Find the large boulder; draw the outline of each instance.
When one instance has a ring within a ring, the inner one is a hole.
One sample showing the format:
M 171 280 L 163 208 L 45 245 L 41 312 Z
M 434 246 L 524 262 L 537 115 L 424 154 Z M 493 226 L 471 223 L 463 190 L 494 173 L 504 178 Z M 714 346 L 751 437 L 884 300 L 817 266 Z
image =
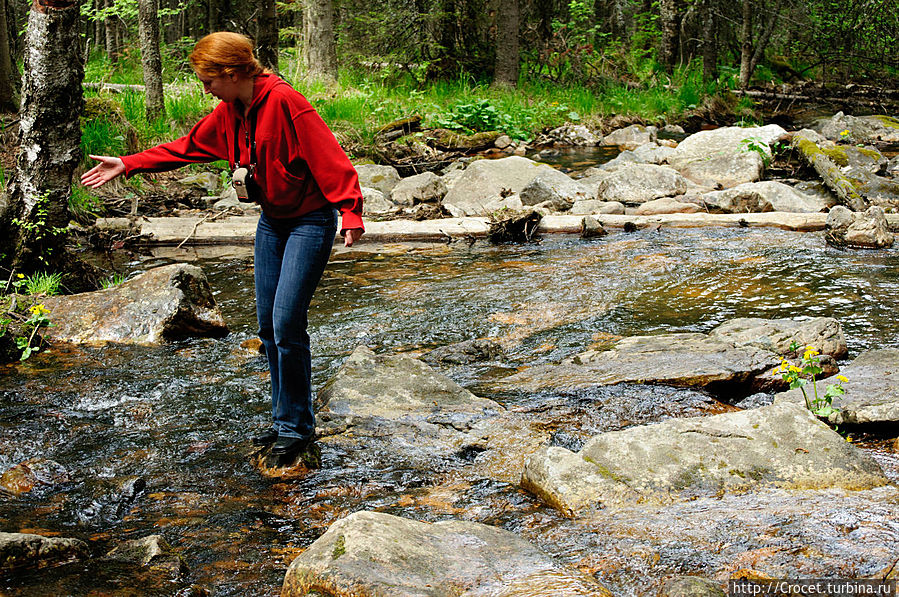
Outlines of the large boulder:
M 534 206 L 544 204 L 550 204 L 558 211 L 570 208 L 574 202 L 595 199 L 595 194 L 588 187 L 575 180 L 563 173 L 553 169 L 537 176 L 524 187 L 519 194 L 523 206 Z
M 88 293 L 43 298 L 43 303 L 50 311 L 49 317 L 54 325 L 44 330 L 45 337 L 59 341 L 78 343 L 98 343 L 113 342 L 135 344 L 154 344 L 164 340 L 190 336 L 225 336 L 228 330 L 204 273 L 199 267 L 186 264 L 172 264 L 152 269 L 115 287 Z
M 362 164 L 355 166 L 359 179 L 360 186 L 376 189 L 389 198 L 392 190 L 400 180 L 399 174 L 395 168 L 391 166 L 368 164 Z
M 285 576 L 280 596 L 289 597 L 317 594 L 345 597 L 360 595 L 406 595 L 442 597 L 452 595 L 517 595 L 524 591 L 534 597 L 558 596 L 558 587 L 565 586 L 565 594 L 572 597 L 612 595 L 592 579 L 574 570 L 562 567 L 538 549 L 509 531 L 473 522 L 451 520 L 432 523 L 420 522 L 377 512 L 361 511 L 335 522 L 325 533 L 292 562 Z
M 664 197 L 662 198 L 648 201 L 637 207 L 634 211 L 634 215 L 655 215 L 677 213 L 697 213 L 703 209 L 695 203 L 683 202 L 677 200 L 671 197 Z
M 598 198 L 608 201 L 617 201 L 627 204 L 639 204 L 662 197 L 667 197 L 684 194 L 687 189 L 687 181 L 677 172 L 670 168 L 649 164 L 632 164 L 621 168 L 602 180 L 598 185 Z
M 668 164 L 680 171 L 687 178 L 701 185 L 717 184 L 726 189 L 746 182 L 753 182 L 760 179 L 764 169 L 765 160 L 771 157 L 770 145 L 786 135 L 786 131 L 777 125 L 767 125 L 763 127 L 727 127 L 695 133 L 683 140 L 668 158 Z
M 840 374 L 848 380 L 842 384 L 847 393 L 834 399 L 834 405 L 838 410 L 827 417 L 830 422 L 837 425 L 871 425 L 875 426 L 894 425 L 899 422 L 899 377 L 894 378 L 893 374 L 899 371 L 899 349 L 881 349 L 862 353 L 848 365 L 841 368 Z M 789 402 L 804 404 L 804 399 L 800 389 L 778 394 L 775 398 L 775 403 Z M 818 379 L 819 394 L 834 380 L 829 378 Z
M 368 187 L 362 187 L 363 201 L 363 215 L 373 215 L 395 212 L 398 206 L 385 197 L 384 193 L 376 189 Z
M 489 211 L 484 207 L 489 201 L 497 196 L 520 192 L 539 175 L 554 176 L 559 172 L 545 164 L 541 164 L 520 156 L 511 156 L 495 160 L 483 159 L 472 162 L 465 170 L 443 199 L 443 205 L 456 217 L 480 215 L 488 215 Z
M 840 247 L 867 248 L 883 248 L 893 246 L 894 236 L 890 230 L 883 209 L 877 206 L 870 207 L 863 213 L 853 212 L 844 206 L 835 206 L 830 210 L 825 226 L 825 238 L 828 244 Z
M 652 126 L 647 127 L 639 124 L 635 124 L 624 128 L 613 131 L 604 137 L 602 141 L 602 145 L 611 146 L 618 146 L 625 150 L 632 150 L 643 145 L 656 142 L 657 136 L 657 128 Z
M 827 138 L 833 141 L 841 141 L 849 143 L 866 143 L 878 141 L 892 143 L 899 142 L 899 119 L 891 116 L 881 115 L 876 115 L 856 117 L 839 112 L 831 118 L 819 120 L 813 128 Z
M 4 574 L 21 569 L 40 568 L 79 560 L 89 556 L 89 549 L 86 543 L 78 539 L 68 538 L 46 537 L 34 534 L 0 532 L 0 574 Z
M 540 470 L 553 462 L 542 454 L 533 455 L 525 472 L 524 485 L 539 488 L 539 495 L 549 495 L 574 511 L 591 506 L 597 497 L 605 498 L 620 484 L 639 495 L 667 498 L 681 496 L 712 495 L 722 491 L 738 491 L 767 486 L 795 489 L 837 488 L 859 490 L 883 486 L 890 483 L 876 462 L 821 422 L 802 405 L 783 403 L 760 408 L 705 417 L 682 418 L 595 435 L 577 454 L 589 467 L 557 456 L 568 469 L 580 467 L 579 476 L 596 482 L 575 485 L 556 482 L 567 479 L 565 475 Z
M 675 333 L 650 336 L 637 336 L 620 339 L 609 349 L 589 350 L 556 364 L 536 365 L 500 380 L 500 386 L 529 391 L 572 389 L 627 383 L 651 383 L 687 387 L 704 388 L 712 393 L 726 397 L 733 393 L 740 394 L 766 384 L 762 376 L 780 363 L 782 358 L 773 353 L 750 345 L 738 346 L 730 342 L 699 333 Z
M 552 130 L 547 134 L 557 145 L 562 145 L 586 147 L 595 146 L 601 143 L 602 137 L 598 136 L 586 126 L 582 125 L 573 125 L 569 124 Z
M 758 213 L 772 211 L 802 213 L 818 213 L 826 210 L 828 206 L 827 202 L 817 197 L 806 195 L 797 191 L 788 185 L 774 181 L 764 181 L 760 182 L 746 183 L 721 191 L 715 191 L 702 195 L 702 199 L 710 212 L 715 213 Z
M 675 149 L 671 147 L 658 145 L 657 143 L 650 143 L 633 149 L 633 155 L 637 162 L 641 163 L 660 164 L 664 164 L 674 154 Z
M 429 171 L 402 179 L 392 188 L 390 195 L 391 201 L 399 205 L 410 206 L 420 203 L 433 202 L 438 202 L 447 194 L 447 189 L 441 177 Z
M 839 322 L 834 318 L 818 317 L 805 320 L 782 319 L 740 318 L 730 320 L 712 329 L 709 336 L 727 341 L 739 346 L 750 345 L 784 356 L 789 355 L 791 343 L 796 342 L 804 349 L 812 345 L 821 355 L 829 355 L 836 359 L 845 358 L 848 354 L 847 342 Z

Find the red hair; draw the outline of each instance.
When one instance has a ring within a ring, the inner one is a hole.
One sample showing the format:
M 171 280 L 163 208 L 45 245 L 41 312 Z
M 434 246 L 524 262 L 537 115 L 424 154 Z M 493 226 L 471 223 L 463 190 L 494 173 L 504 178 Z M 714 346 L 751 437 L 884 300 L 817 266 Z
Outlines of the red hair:
M 189 61 L 196 74 L 214 77 L 235 74 L 246 77 L 252 77 L 267 71 L 254 55 L 254 44 L 247 36 L 231 32 L 217 32 L 205 36 L 198 41 L 189 57 Z

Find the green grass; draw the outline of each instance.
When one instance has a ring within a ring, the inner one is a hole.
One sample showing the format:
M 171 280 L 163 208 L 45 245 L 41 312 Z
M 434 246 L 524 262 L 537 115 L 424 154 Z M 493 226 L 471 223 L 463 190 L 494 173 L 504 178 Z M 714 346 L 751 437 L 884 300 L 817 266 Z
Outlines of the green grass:
M 608 82 L 598 87 L 559 84 L 541 79 L 523 80 L 517 89 L 495 88 L 468 75 L 461 75 L 454 79 L 421 83 L 410 76 L 394 77 L 389 83 L 368 71 L 341 70 L 338 83 L 303 79 L 301 72 L 290 72 L 296 63 L 286 51 L 281 60 L 295 87 L 306 96 L 329 126 L 364 154 L 374 145 L 377 131 L 387 123 L 414 115 L 420 115 L 426 128 L 445 126 L 465 131 L 479 131 L 494 127 L 514 137 L 529 140 L 544 128 L 560 126 L 566 122 L 596 124 L 613 114 L 638 117 L 651 122 L 676 121 L 701 105 L 709 96 L 722 94 L 730 84 L 703 84 L 699 64 L 687 65 L 669 76 L 644 64 L 633 76 L 639 83 Z M 152 123 L 146 123 L 143 93 L 126 92 L 116 96 L 126 118 L 134 126 L 141 149 L 180 136 L 214 107 L 216 100 L 204 94 L 195 79 L 183 73 L 183 66 L 170 65 L 168 69 L 176 86 L 166 88 L 166 117 Z M 100 120 L 84 125 L 84 147 L 94 153 L 117 154 L 122 152 L 121 133 Z M 86 79 L 115 80 L 140 83 L 140 65 L 128 56 L 114 67 L 101 58 L 88 64 Z
M 62 277 L 62 274 L 54 273 L 39 272 L 25 278 L 25 289 L 27 294 L 32 295 L 46 295 L 50 296 L 59 294 L 59 289 Z

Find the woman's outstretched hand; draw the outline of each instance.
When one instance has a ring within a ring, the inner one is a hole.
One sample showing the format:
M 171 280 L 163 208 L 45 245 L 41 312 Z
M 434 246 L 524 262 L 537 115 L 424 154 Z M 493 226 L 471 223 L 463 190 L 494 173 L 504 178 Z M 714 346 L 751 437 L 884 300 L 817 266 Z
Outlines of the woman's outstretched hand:
M 81 176 L 81 183 L 85 186 L 92 188 L 97 188 L 110 181 L 116 178 L 125 172 L 125 168 L 121 159 L 117 157 L 88 155 L 90 158 L 100 162 Z

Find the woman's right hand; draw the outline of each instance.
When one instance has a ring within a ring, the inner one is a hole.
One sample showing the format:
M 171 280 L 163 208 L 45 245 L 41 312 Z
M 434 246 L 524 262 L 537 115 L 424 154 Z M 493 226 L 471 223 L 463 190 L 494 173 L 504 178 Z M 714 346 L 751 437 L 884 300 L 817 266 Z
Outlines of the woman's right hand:
M 125 173 L 125 168 L 121 159 L 117 157 L 88 155 L 90 158 L 100 162 L 81 176 L 81 183 L 85 186 L 92 188 L 97 188 Z

